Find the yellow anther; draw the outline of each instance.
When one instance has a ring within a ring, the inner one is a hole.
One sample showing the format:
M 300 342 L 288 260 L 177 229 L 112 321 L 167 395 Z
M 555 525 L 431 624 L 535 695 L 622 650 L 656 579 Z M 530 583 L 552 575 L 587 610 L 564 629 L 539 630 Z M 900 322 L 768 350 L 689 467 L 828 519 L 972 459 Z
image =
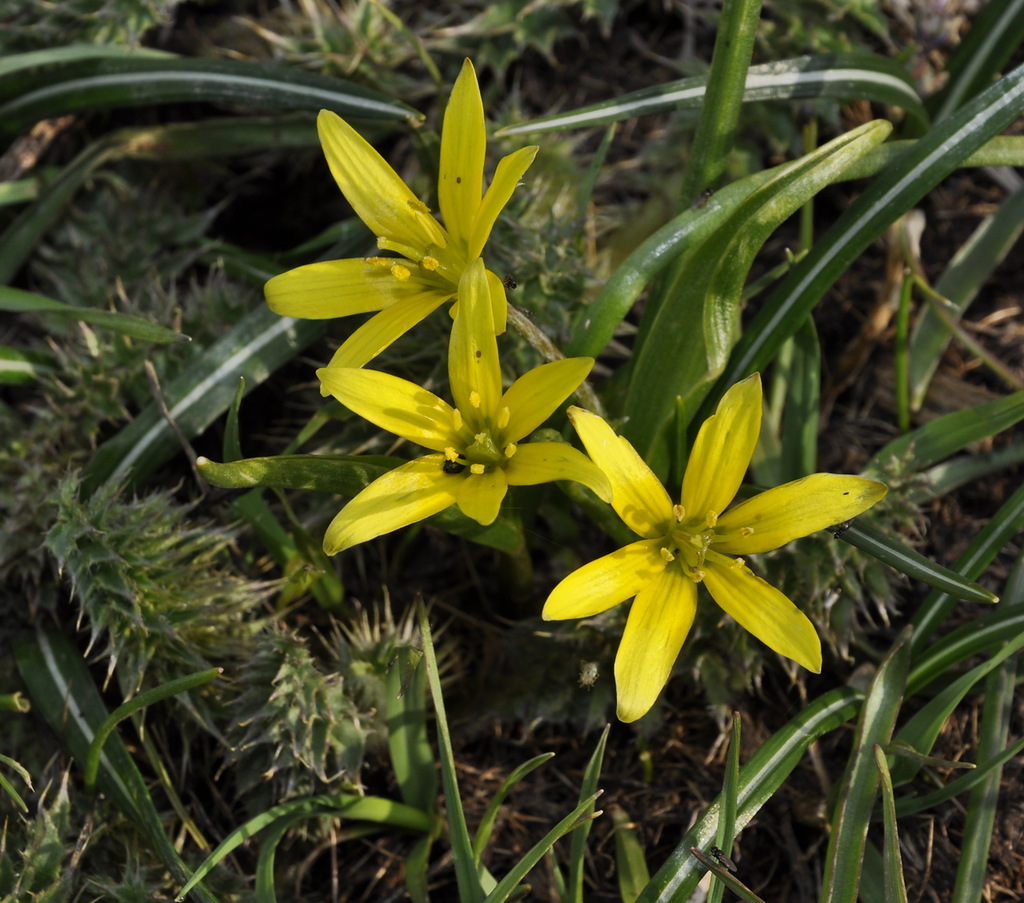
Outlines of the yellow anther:
M 504 453 L 506 458 L 511 458 L 515 453 L 517 449 L 516 443 L 512 442 L 506 445 L 504 449 Z
M 740 558 L 735 558 L 730 560 L 730 568 L 736 570 L 740 570 L 745 568 L 745 563 L 744 559 Z
M 390 266 L 394 263 L 393 258 L 389 258 L 377 256 L 371 256 L 364 259 L 368 265 L 381 268 Z
M 455 409 L 453 412 L 453 426 L 456 431 L 462 430 L 463 425 L 463 419 L 461 414 L 459 410 Z
M 671 562 L 675 560 L 675 555 L 666 547 L 660 547 L 660 553 L 661 557 L 667 562 Z
M 702 569 L 697 567 L 693 567 L 691 574 L 692 578 L 697 582 L 702 582 L 706 575 L 706 572 Z
M 490 438 L 487 432 L 481 432 L 474 435 L 475 442 L 482 445 L 487 443 Z
M 705 519 L 707 526 L 712 528 L 716 526 L 718 517 L 716 513 L 712 511 L 708 511 Z
M 673 512 L 676 522 L 681 523 L 685 516 L 685 508 L 681 504 L 677 504 L 673 506 Z
M 457 460 L 458 456 L 458 451 L 453 447 L 449 446 L 444 449 L 444 455 L 447 460 L 453 462 Z
M 745 526 L 739 529 L 739 535 L 742 537 L 747 537 L 751 535 L 755 532 L 753 527 Z
M 481 397 L 477 391 L 473 390 L 470 394 L 469 398 L 471 406 L 475 408 L 480 408 L 481 404 Z
M 429 271 L 433 271 L 437 269 L 440 264 L 438 260 L 431 256 L 424 256 L 421 261 L 423 268 Z
M 391 267 L 391 275 L 399 281 L 406 281 L 410 278 L 411 272 L 408 267 L 400 264 L 396 264 Z
M 497 425 L 498 429 L 504 429 L 508 424 L 510 420 L 510 410 L 507 406 L 502 408 L 499 412 L 497 420 Z
M 470 472 L 475 475 L 482 475 L 485 471 L 485 465 L 477 463 L 470 464 Z
M 425 214 L 430 214 L 430 208 L 417 198 L 410 198 L 407 202 L 409 207 L 415 212 Z

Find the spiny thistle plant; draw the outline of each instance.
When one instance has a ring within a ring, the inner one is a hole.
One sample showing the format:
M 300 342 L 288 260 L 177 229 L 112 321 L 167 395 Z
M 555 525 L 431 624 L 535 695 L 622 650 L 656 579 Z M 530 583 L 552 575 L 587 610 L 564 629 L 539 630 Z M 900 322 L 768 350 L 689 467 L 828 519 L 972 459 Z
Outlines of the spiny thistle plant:
M 965 903 L 992 894 L 990 847 L 1007 818 L 1005 768 L 1024 747 L 1013 735 L 1024 565 L 988 567 L 1024 528 L 1024 491 L 1002 475 L 1022 466 L 1023 360 L 1009 340 L 995 354 L 961 321 L 1019 232 L 1024 194 L 991 192 L 978 231 L 944 261 L 885 230 L 967 167 L 1024 164 L 1024 138 L 1000 136 L 1024 111 L 1016 7 L 991 3 L 947 63 L 940 91 L 921 90 L 905 62 L 871 51 L 907 24 L 856 4 L 822 28 L 803 22 L 802 3 L 729 0 L 697 29 L 718 39 L 710 62 L 690 56 L 659 84 L 660 37 L 637 58 L 634 28 L 650 11 L 627 3 L 435 8 L 312 0 L 227 20 L 210 8 L 181 4 L 173 46 L 201 47 L 215 59 L 80 43 L 91 37 L 131 44 L 175 5 L 109 0 L 90 26 L 69 6 L 78 45 L 8 55 L 0 69 L 0 171 L 21 173 L 0 187 L 0 304 L 11 319 L 1 345 L 0 576 L 5 580 L 0 710 L 12 726 L 0 751 L 0 900 L 189 898 L 205 902 L 386 896 L 496 903 L 511 899 L 685 901 L 710 871 L 709 901 L 793 897 L 776 841 L 765 855 L 763 806 L 783 806 L 794 778 L 817 809 L 814 866 L 823 903 L 908 899 L 908 882 Z M 818 461 L 819 417 L 832 403 L 821 374 L 849 365 L 811 309 L 842 279 L 854 304 L 867 298 L 860 257 L 889 242 L 882 296 L 860 339 L 893 363 L 861 378 L 879 389 L 872 434 L 838 464 Z M 534 748 L 539 734 L 590 754 L 544 791 L 544 819 L 575 781 L 543 836 L 508 849 L 509 823 L 525 838 L 536 824 L 528 794 L 546 753 L 514 764 L 508 737 Z M 919 413 L 950 340 L 983 369 L 990 400 L 929 419 Z M 314 161 L 326 165 L 310 197 L 341 195 L 355 215 L 286 250 L 267 202 L 301 220 L 309 211 L 291 191 Z M 980 526 L 951 562 L 932 505 L 962 485 L 991 487 Z M 953 819 L 959 848 L 926 878 L 913 859 L 919 817 Z M 240 246 L 218 213 L 248 191 L 261 208 L 259 250 Z M 500 748 L 506 776 L 491 795 L 469 786 L 480 757 Z M 615 881 L 587 849 L 592 828 L 616 851 Z M 647 828 L 670 821 L 691 825 L 674 850 Z M 606 815 L 597 810 L 606 750 L 615 749 Z M 969 740 L 949 755 L 943 727 L 953 717 Z M 563 36 L 581 59 L 551 76 Z M 697 767 L 673 787 L 673 747 Z M 604 132 L 551 144 L 544 136 L 593 126 Z M 605 100 L 574 107 L 596 75 Z M 799 120 L 816 110 L 829 141 Z M 670 116 L 664 133 L 643 124 L 650 113 Z M 638 123 L 625 150 L 615 124 Z M 453 83 L 444 111 L 424 108 Z M 647 798 L 671 798 L 652 822 Z

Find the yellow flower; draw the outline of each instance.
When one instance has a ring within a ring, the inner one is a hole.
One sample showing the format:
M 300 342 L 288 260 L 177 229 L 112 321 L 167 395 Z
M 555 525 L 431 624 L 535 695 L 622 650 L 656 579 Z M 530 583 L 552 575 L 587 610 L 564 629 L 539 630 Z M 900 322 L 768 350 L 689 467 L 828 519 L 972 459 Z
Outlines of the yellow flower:
M 272 278 L 264 288 L 269 307 L 279 314 L 309 319 L 326 319 L 373 311 L 381 311 L 351 335 L 331 360 L 331 367 L 362 367 L 436 308 L 456 295 L 461 276 L 469 263 L 480 256 L 496 219 L 536 155 L 537 147 L 525 147 L 501 159 L 486 193 L 482 192 L 486 137 L 483 108 L 474 68 L 468 58 L 455 84 L 444 117 L 441 142 L 438 198 L 444 228 L 370 144 L 336 114 L 321 110 L 317 124 L 321 143 L 333 176 L 353 209 L 377 237 L 378 248 L 393 255 L 326 261 L 299 267 Z M 488 271 L 496 332 L 505 330 L 506 302 L 502 280 Z
M 449 379 L 455 407 L 412 382 L 379 371 L 331 366 L 316 371 L 326 391 L 355 412 L 380 427 L 434 451 L 378 478 L 350 501 L 329 525 L 323 547 L 329 555 L 425 518 L 456 503 L 465 515 L 484 525 L 494 522 L 509 485 L 531 485 L 556 480 L 574 480 L 586 485 L 606 501 L 611 501 L 611 486 L 602 471 L 578 450 L 563 442 L 519 442 L 540 426 L 582 382 L 594 364 L 591 358 L 561 359 L 530 370 L 503 392 L 490 293 L 492 285 L 479 258 L 467 267 L 459 285 L 459 310 L 453 326 L 449 350 Z
M 760 377 L 756 374 L 727 390 L 716 411 L 700 428 L 684 475 L 680 503 L 676 505 L 634 448 L 600 417 L 572 406 L 568 414 L 593 461 L 605 471 L 613 487 L 612 507 L 641 540 L 585 565 L 564 579 L 551 593 L 542 612 L 545 619 L 587 618 L 635 596 L 615 662 L 618 718 L 629 723 L 646 714 L 663 688 L 696 614 L 697 585 L 703 582 L 715 601 L 739 624 L 771 648 L 816 673 L 821 669 L 821 644 L 809 619 L 780 591 L 752 573 L 741 558 L 728 557 L 764 552 L 860 514 L 885 496 L 885 485 L 857 476 L 816 474 L 770 489 L 727 510 L 742 482 L 756 445 L 761 423 L 762 397 Z

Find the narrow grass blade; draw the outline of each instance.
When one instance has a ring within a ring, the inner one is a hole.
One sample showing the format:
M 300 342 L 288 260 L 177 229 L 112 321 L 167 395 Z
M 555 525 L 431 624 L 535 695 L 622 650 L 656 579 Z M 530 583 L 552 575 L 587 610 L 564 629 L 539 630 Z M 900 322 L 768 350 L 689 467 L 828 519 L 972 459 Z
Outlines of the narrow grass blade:
M 348 456 L 282 455 L 272 457 L 250 458 L 228 463 L 217 463 L 201 457 L 196 462 L 200 474 L 213 485 L 223 488 L 250 489 L 256 487 L 283 489 L 304 489 L 352 497 L 378 477 L 404 462 L 400 459 L 381 456 Z M 520 552 L 525 542 L 521 524 L 512 517 L 501 516 L 491 525 L 483 527 L 463 514 L 454 506 L 429 518 L 426 522 L 466 539 L 511 553 Z
M 806 476 L 817 471 L 817 457 L 818 425 L 820 413 L 820 386 L 821 356 L 817 333 L 812 319 L 808 318 L 786 347 L 788 351 L 780 361 L 778 377 L 785 381 L 785 400 L 781 429 L 781 456 L 776 485 Z
M 725 168 L 727 156 L 733 146 L 743 100 L 746 75 L 749 68 L 761 12 L 761 0 L 723 0 L 706 88 L 680 192 L 679 209 L 690 207 L 704 188 L 716 186 Z
M 565 903 L 583 903 L 583 874 L 587 842 L 593 822 L 588 821 L 580 826 L 573 834 L 570 847 L 570 859 L 568 871 L 569 881 Z M 610 727 L 606 725 L 591 756 L 580 787 L 579 799 L 581 803 L 585 797 L 593 797 L 598 791 L 598 785 Z
M 542 764 L 554 757 L 555 753 L 545 753 L 535 757 L 520 765 L 510 773 L 502 783 L 490 801 L 481 819 L 472 843 L 473 854 L 476 865 L 480 865 L 482 855 L 488 844 L 495 824 L 499 808 L 511 790 L 526 776 Z
M 1002 2 L 986 4 L 981 10 L 945 67 L 948 80 L 944 87 L 928 100 L 927 106 L 937 121 L 945 118 L 970 98 L 992 83 L 1024 39 L 1024 2 L 1020 0 L 1006 0 Z
M 911 501 L 921 504 L 929 502 L 953 491 L 961 486 L 983 479 L 1008 468 L 1024 463 L 1024 443 L 1017 443 L 990 451 L 969 454 L 934 466 L 923 472 L 924 486 L 910 492 L 909 497 Z
M 903 631 L 881 664 L 864 701 L 847 768 L 837 799 L 837 807 L 832 819 L 821 896 L 822 903 L 856 903 L 868 826 L 875 803 L 879 776 L 872 752 L 875 745 L 888 745 L 896 718 L 903 701 L 910 661 L 909 631 Z
M 633 821 L 625 811 L 617 805 L 612 805 L 609 812 L 613 824 L 616 854 L 616 868 L 619 893 L 623 903 L 634 903 L 650 878 L 643 849 Z
M 731 736 L 721 799 L 722 803 L 717 832 L 715 847 L 727 855 L 731 854 L 736 835 L 737 800 L 739 778 L 739 754 L 742 732 L 741 718 L 738 712 L 734 712 Z M 707 899 L 709 903 L 721 903 L 727 883 L 722 881 L 717 868 L 715 872 L 720 879 L 711 883 Z
M 29 810 L 27 805 L 12 784 L 0 773 L 0 787 L 23 813 L 27 814 Z M 0 764 L 14 770 L 31 790 L 32 783 L 30 774 L 21 764 L 7 756 L 0 754 Z
M 0 385 L 30 385 L 45 375 L 53 373 L 55 369 L 52 356 L 41 352 L 33 351 L 25 351 L 7 346 L 0 346 Z
M 61 634 L 39 632 L 33 635 L 23 635 L 15 645 L 15 656 L 18 668 L 33 702 L 33 710 L 39 713 L 77 761 L 86 763 L 90 747 L 108 714 L 99 692 L 79 652 L 69 640 Z M 189 871 L 164 830 L 162 821 L 141 774 L 123 741 L 116 733 L 107 740 L 100 755 L 96 784 L 138 828 L 141 834 L 176 880 L 186 882 Z M 204 903 L 216 903 L 216 898 L 201 885 L 194 884 L 192 889 L 196 898 Z
M 88 492 L 108 479 L 141 480 L 180 449 L 178 431 L 188 439 L 197 436 L 230 407 L 240 377 L 245 377 L 246 392 L 261 384 L 276 368 L 290 360 L 323 333 L 323 323 L 280 316 L 263 307 L 257 307 L 229 332 L 192 361 L 184 373 L 162 390 L 173 428 L 156 403 L 146 409 L 130 424 L 101 446 L 87 470 L 83 483 Z
M 345 117 L 417 121 L 423 117 L 408 106 L 362 86 L 292 67 L 231 60 L 138 56 L 115 58 L 84 58 L 15 69 L 0 75 L 0 122 L 8 132 L 19 131 L 39 120 L 83 111 L 180 102 L 204 102 L 290 110 L 329 109 Z
M 809 745 L 820 737 L 844 724 L 858 712 L 863 696 L 851 688 L 841 688 L 825 694 L 807 705 L 801 713 L 768 738 L 740 771 L 737 801 L 736 832 L 741 831 L 782 784 L 800 761 Z M 714 843 L 723 802 L 719 798 L 704 812 L 640 894 L 637 903 L 665 903 L 688 900 L 704 873 L 704 867 L 692 853 L 692 847 L 706 852 Z
M 230 833 L 207 858 L 182 888 L 175 900 L 180 901 L 223 859 L 249 838 L 283 820 L 296 820 L 301 818 L 324 817 L 344 818 L 355 821 L 371 822 L 376 826 L 384 826 L 413 831 L 429 831 L 430 818 L 423 812 L 393 801 L 378 797 L 364 797 L 343 793 L 335 795 L 322 795 L 290 801 L 277 805 L 250 819 Z
M 883 856 L 883 876 L 886 903 L 907 903 L 908 899 L 904 879 L 902 857 L 900 851 L 893 784 L 883 748 L 876 744 L 873 748 L 874 760 L 880 776 L 884 831 Z
M 907 576 L 921 581 L 957 599 L 976 602 L 993 603 L 998 601 L 998 597 L 976 583 L 961 576 L 955 571 L 939 565 L 902 543 L 897 539 L 869 525 L 854 521 L 841 531 L 836 531 L 837 537 L 851 545 L 862 550 Z
M 727 361 L 740 335 L 740 302 L 743 285 L 758 249 L 779 225 L 825 185 L 833 182 L 849 163 L 885 139 L 892 129 L 887 122 L 875 121 L 856 128 L 803 157 L 778 169 L 772 179 L 743 201 L 717 231 L 690 256 L 664 293 L 665 302 L 642 321 L 625 408 L 629 416 L 624 432 L 645 459 L 650 460 L 655 443 L 673 413 L 677 395 L 691 415 Z
M 138 317 L 106 310 L 78 307 L 16 288 L 0 286 L 0 311 L 36 315 L 51 315 L 70 320 L 75 320 L 155 344 L 166 344 L 190 340 L 188 336 Z
M 927 121 L 927 115 L 916 90 L 903 67 L 888 58 L 868 53 L 838 53 L 800 57 L 749 67 L 744 80 L 743 102 L 774 101 L 820 97 L 830 97 L 847 100 L 861 98 L 901 108 L 923 123 Z M 696 76 L 628 93 L 604 102 L 502 128 L 495 134 L 506 135 L 581 128 L 652 114 L 700 107 L 704 102 L 708 76 Z
M 880 472 L 890 460 L 896 460 L 907 470 L 916 471 L 925 469 L 979 441 L 992 437 L 1024 420 L 1024 390 L 987 403 L 944 415 L 888 443 L 873 456 L 867 467 Z
M 170 681 L 153 689 L 139 694 L 120 706 L 102 721 L 97 729 L 89 747 L 84 772 L 84 780 L 87 789 L 93 790 L 99 769 L 103 748 L 110 735 L 121 722 L 133 714 L 154 703 L 178 694 L 198 687 L 216 677 L 224 671 L 220 668 L 213 668 Z
M 717 881 L 712 881 L 712 887 L 727 887 L 735 893 L 739 898 L 747 903 L 766 903 L 714 858 L 693 847 L 690 852 L 697 861 L 705 868 L 712 873 Z M 710 893 L 708 899 L 712 899 Z
M 871 242 L 975 151 L 1017 118 L 1024 107 L 1024 67 L 1017 68 L 949 117 L 929 130 L 925 136 L 887 166 L 875 182 L 849 207 L 794 270 L 749 325 L 711 395 L 705 401 L 705 410 L 711 409 L 728 386 L 756 370 L 764 370 L 786 338 L 792 335 L 825 292 Z
M 579 805 L 546 834 L 542 839 L 529 850 L 522 857 L 486 897 L 484 903 L 502 903 L 509 899 L 529 873 L 540 861 L 560 838 L 588 823 L 594 818 L 600 815 L 602 811 L 594 809 L 594 803 L 602 793 L 599 791 L 581 801 Z
M 978 534 L 964 553 L 959 558 L 952 569 L 968 578 L 977 578 L 1001 549 L 1024 528 L 1024 486 L 1021 486 L 1000 508 Z M 926 646 L 935 632 L 955 606 L 956 599 L 943 592 L 931 591 L 912 618 L 914 633 L 912 644 L 916 654 Z
M 1024 189 L 1020 189 L 1004 200 L 995 212 L 986 217 L 963 246 L 959 249 L 934 287 L 936 293 L 951 302 L 950 315 L 959 320 L 997 264 L 1003 260 L 1024 230 Z M 930 305 L 924 305 L 912 332 L 909 350 L 909 380 L 911 409 L 918 410 L 922 404 L 932 378 L 950 338 L 949 331 Z
M 439 758 L 443 790 L 448 817 L 448 831 L 455 868 L 460 903 L 483 903 L 484 892 L 475 862 L 473 850 L 460 795 L 452 745 L 446 715 L 430 626 L 425 607 L 420 599 L 417 604 L 420 633 L 423 645 L 428 681 L 435 711 Z
M 971 689 L 995 669 L 1006 659 L 1024 647 L 1024 634 L 1009 642 L 987 661 L 973 668 L 952 682 L 925 705 L 901 728 L 896 737 L 897 741 L 907 744 L 920 753 L 929 754 L 945 722 Z M 892 774 L 894 784 L 906 783 L 915 776 L 920 767 L 918 762 L 902 757 L 893 765 Z

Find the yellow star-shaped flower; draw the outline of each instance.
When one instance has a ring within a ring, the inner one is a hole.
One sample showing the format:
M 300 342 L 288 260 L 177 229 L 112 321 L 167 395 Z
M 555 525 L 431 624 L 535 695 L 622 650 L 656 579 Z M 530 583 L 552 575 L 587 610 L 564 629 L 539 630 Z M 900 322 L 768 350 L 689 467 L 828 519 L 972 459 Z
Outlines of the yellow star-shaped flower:
M 586 618 L 635 596 L 615 662 L 618 718 L 629 723 L 649 711 L 665 684 L 695 617 L 698 584 L 703 583 L 719 606 L 739 624 L 771 648 L 816 673 L 821 669 L 821 645 L 810 620 L 780 591 L 752 573 L 741 558 L 728 557 L 764 552 L 858 515 L 885 497 L 885 485 L 860 477 L 818 473 L 769 490 L 729 508 L 748 468 L 761 429 L 762 393 L 759 375 L 755 374 L 726 391 L 715 413 L 701 426 L 684 475 L 680 503 L 674 504 L 664 487 L 626 439 L 618 436 L 602 418 L 573 406 L 568 413 L 592 460 L 603 469 L 612 485 L 614 510 L 641 539 L 576 570 L 553 589 L 542 611 L 545 619 Z
M 411 461 L 378 478 L 350 501 L 329 525 L 323 544 L 330 555 L 423 519 L 456 503 L 464 514 L 484 525 L 494 522 L 509 485 L 532 485 L 555 480 L 576 480 L 610 502 L 611 488 L 603 472 L 581 452 L 564 442 L 520 442 L 539 427 L 582 382 L 594 364 L 591 358 L 562 359 L 531 369 L 503 392 L 494 327 L 490 280 L 479 257 L 466 268 L 459 285 L 459 310 L 452 328 L 449 351 L 449 379 L 455 407 L 414 383 L 383 372 L 332 365 L 317 371 L 324 390 L 371 423 L 436 452 Z
M 456 296 L 460 279 L 468 264 L 480 256 L 496 219 L 536 155 L 537 147 L 525 147 L 501 159 L 486 194 L 483 189 L 486 134 L 482 102 L 474 69 L 468 58 L 455 84 L 444 117 L 441 142 L 438 197 L 443 227 L 383 158 L 352 127 L 334 113 L 321 110 L 317 124 L 321 143 L 333 176 L 353 209 L 377 237 L 378 248 L 393 255 L 328 261 L 301 266 L 273 278 L 265 286 L 266 301 L 274 312 L 299 318 L 324 319 L 374 311 L 381 311 L 351 335 L 331 360 L 331 367 L 361 367 L 439 306 Z M 488 271 L 495 327 L 499 333 L 505 330 L 506 300 L 501 278 Z

